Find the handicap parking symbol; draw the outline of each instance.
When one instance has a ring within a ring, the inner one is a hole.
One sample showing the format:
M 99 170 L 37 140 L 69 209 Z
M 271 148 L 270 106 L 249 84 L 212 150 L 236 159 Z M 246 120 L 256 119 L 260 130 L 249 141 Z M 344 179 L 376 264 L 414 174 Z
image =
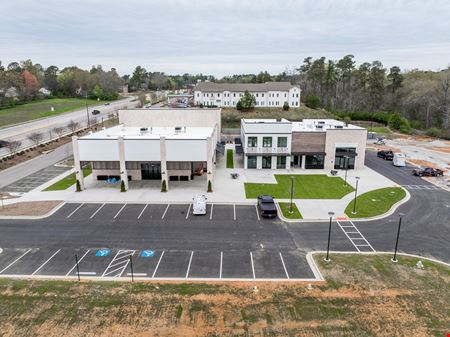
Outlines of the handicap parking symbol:
M 142 257 L 153 257 L 155 254 L 156 253 L 152 250 L 143 250 L 140 255 Z
M 101 249 L 97 251 L 95 255 L 96 256 L 103 257 L 107 256 L 110 252 L 110 250 L 108 249 Z

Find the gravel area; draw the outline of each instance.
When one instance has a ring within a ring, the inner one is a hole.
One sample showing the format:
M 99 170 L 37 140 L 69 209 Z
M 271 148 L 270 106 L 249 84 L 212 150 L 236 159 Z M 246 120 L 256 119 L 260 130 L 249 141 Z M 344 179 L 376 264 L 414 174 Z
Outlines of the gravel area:
M 24 202 L 20 202 L 3 206 L 2 208 L 0 205 L 0 216 L 42 216 L 48 213 L 63 201 L 58 200 L 53 201 L 46 201 Z

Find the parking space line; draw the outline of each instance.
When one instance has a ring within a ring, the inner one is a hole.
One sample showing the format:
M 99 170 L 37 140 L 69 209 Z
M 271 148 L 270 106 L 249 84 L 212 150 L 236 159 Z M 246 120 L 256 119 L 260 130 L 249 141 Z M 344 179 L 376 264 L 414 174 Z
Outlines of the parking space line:
M 222 272 L 223 258 L 223 253 L 221 250 L 220 259 L 220 270 L 219 277 L 221 280 L 222 276 Z
M 164 218 L 169 208 L 170 204 L 168 204 L 161 218 L 161 219 L 165 219 Z
M 280 251 L 279 254 L 284 270 L 287 278 L 288 279 L 290 279 L 285 263 L 282 255 Z
M 185 278 L 187 279 L 189 274 L 191 264 L 194 252 L 192 250 L 191 253 L 189 261 L 187 270 Z
M 73 211 L 66 217 L 69 218 L 78 210 L 85 204 L 83 203 L 81 204 Z
M 42 269 L 49 261 L 61 251 L 61 249 L 59 249 L 48 259 L 37 269 L 31 274 L 31 276 L 35 275 L 38 271 Z
M 7 270 L 9 268 L 17 262 L 23 257 L 31 251 L 31 249 L 28 249 L 28 250 L 16 259 L 3 269 L 0 272 L 0 274 Z
M 236 209 L 235 204 L 233 204 L 234 218 L 235 221 L 236 219 Z
M 88 249 L 82 257 L 78 260 L 78 264 L 83 260 L 85 256 L 89 253 L 90 249 Z M 70 273 L 76 268 L 77 264 L 75 264 L 69 271 L 65 276 L 69 276 Z M 80 273 L 81 275 L 81 272 Z
M 105 205 L 105 203 L 103 203 L 90 217 L 91 220 Z
M 250 252 L 251 263 L 252 267 L 253 279 L 257 278 L 255 276 L 255 271 L 253 257 L 252 252 Z
M 79 275 L 95 275 L 98 273 L 94 272 L 81 272 L 80 270 Z
M 257 205 L 255 205 L 256 214 L 257 214 L 258 221 L 260 221 L 260 216 L 258 210 Z
M 159 266 L 164 254 L 164 251 L 163 251 L 159 259 L 154 271 L 152 275 L 152 278 L 154 278 L 154 276 L 155 276 Z
M 113 218 L 116 219 L 118 216 L 126 206 L 128 204 L 126 203 L 125 203 L 116 214 Z
M 134 256 L 135 250 L 119 250 L 109 264 L 105 270 L 102 275 L 102 277 L 109 275 L 110 278 L 112 273 L 120 272 L 112 276 L 113 277 L 121 277 L 123 273 L 128 265 L 130 261 L 130 256 Z M 115 266 L 119 266 L 119 267 L 111 270 L 112 267 L 117 267 Z
M 192 204 L 189 204 L 189 207 L 186 215 L 186 219 L 188 219 L 190 212 Z
M 137 219 L 140 219 L 142 215 L 145 211 L 148 206 L 148 204 L 146 204 L 138 216 Z
M 210 219 L 211 220 L 212 220 L 213 214 L 213 210 L 214 204 L 211 204 Z

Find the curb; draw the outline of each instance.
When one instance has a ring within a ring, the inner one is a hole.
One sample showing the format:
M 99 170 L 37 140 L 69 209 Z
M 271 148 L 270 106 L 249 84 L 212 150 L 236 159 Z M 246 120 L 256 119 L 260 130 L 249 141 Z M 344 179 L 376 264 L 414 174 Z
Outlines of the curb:
M 60 203 L 47 213 L 43 215 L 35 216 L 19 216 L 21 215 L 15 216 L 0 216 L 0 220 L 33 220 L 46 218 L 52 215 L 67 203 L 64 201 L 63 201 Z

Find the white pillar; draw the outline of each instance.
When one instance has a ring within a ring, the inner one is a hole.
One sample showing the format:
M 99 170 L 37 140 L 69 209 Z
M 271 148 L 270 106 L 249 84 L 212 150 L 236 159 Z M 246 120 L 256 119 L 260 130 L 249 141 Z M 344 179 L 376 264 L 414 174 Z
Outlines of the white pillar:
M 306 156 L 305 155 L 302 155 L 301 159 L 302 157 L 301 168 L 304 169 L 305 169 Z
M 129 186 L 128 185 L 128 176 L 126 167 L 125 156 L 124 141 L 123 137 L 118 137 L 119 157 L 120 168 L 120 172 L 121 180 L 124 182 L 125 190 L 128 190 Z
M 83 190 L 85 189 L 84 182 L 84 177 L 79 156 L 78 137 L 76 136 L 72 136 L 73 153 L 74 159 L 74 163 L 76 180 L 78 180 L 80 184 L 80 189 Z
M 214 167 L 213 160 L 215 148 L 214 150 L 213 145 L 212 139 L 211 137 L 207 137 L 207 147 L 206 151 L 207 161 L 207 190 L 208 188 L 208 182 L 211 181 L 212 188 L 214 189 L 213 183 L 214 171 Z
M 166 141 L 165 137 L 160 137 L 160 153 L 161 173 L 161 185 L 164 180 L 166 183 L 166 189 L 168 192 L 169 188 L 169 184 L 167 167 L 166 152 Z

